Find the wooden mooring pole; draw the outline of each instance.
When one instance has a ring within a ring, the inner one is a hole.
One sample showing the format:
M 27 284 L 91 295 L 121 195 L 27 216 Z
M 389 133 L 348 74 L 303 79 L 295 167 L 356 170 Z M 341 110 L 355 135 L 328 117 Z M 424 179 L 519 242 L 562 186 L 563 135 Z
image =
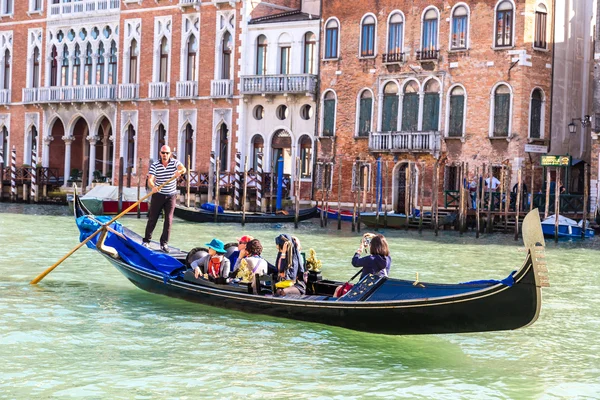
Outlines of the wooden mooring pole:
M 216 156 L 215 171 L 215 184 L 214 207 L 214 222 L 216 223 L 218 220 L 218 214 L 220 191 L 220 158 Z
M 405 226 L 405 230 L 408 230 L 409 224 L 410 205 L 411 191 L 412 185 L 410 184 L 411 180 L 411 165 L 412 164 L 408 163 L 405 172 Z
M 337 229 L 341 231 L 341 223 L 342 219 L 341 210 L 341 203 L 342 181 L 342 162 L 341 159 L 338 165 L 338 217 L 337 215 L 338 222 Z
M 487 224 L 486 228 L 487 233 L 493 233 L 493 224 L 492 220 L 493 218 L 492 214 L 493 196 L 492 186 L 493 182 L 493 170 L 492 165 L 493 164 L 489 163 L 488 168 L 489 183 L 488 184 L 488 201 L 487 220 Z
M 142 162 L 142 158 L 139 158 L 138 162 L 137 181 L 137 198 L 138 202 L 137 209 L 137 218 L 140 219 L 141 217 L 141 207 L 139 202 L 141 198 L 140 196 L 141 194 L 141 180 Z
M 515 208 L 515 219 L 514 236 L 514 240 L 517 241 L 519 236 L 519 228 L 520 212 L 522 204 L 521 203 L 522 199 L 521 199 L 523 183 L 522 180 L 522 169 L 520 166 L 517 173 L 517 190 Z
M 243 186 L 241 203 L 242 219 L 242 223 L 241 221 L 242 226 L 245 226 L 246 218 L 246 204 L 247 192 L 248 170 L 248 158 L 249 157 L 245 156 L 244 166 L 243 181 Z M 296 218 L 295 225 L 297 228 L 297 215 L 296 213 Z M 298 193 L 296 193 L 296 196 L 298 196 Z
M 584 188 L 582 218 L 582 229 L 581 238 L 585 238 L 586 231 L 587 225 L 587 217 L 589 190 L 589 164 L 586 163 L 584 167 Z
M 119 181 L 118 188 L 118 209 L 119 213 L 121 213 L 123 209 L 122 207 L 123 203 L 123 182 L 124 172 L 123 157 L 119 157 L 119 164 L 118 177 Z
M 560 168 L 556 166 L 555 171 L 556 175 L 555 180 L 555 224 L 554 239 L 557 244 L 558 241 L 559 220 L 560 210 L 560 187 L 561 183 Z
M 434 169 L 432 177 L 432 183 L 433 181 L 432 187 L 433 191 L 432 202 L 432 221 L 434 228 L 435 236 L 438 236 L 439 232 L 438 225 L 439 214 L 438 209 L 438 194 L 439 172 L 439 161 L 437 158 L 434 165 Z
M 186 205 L 189 209 L 190 205 L 190 190 L 191 181 L 190 183 L 191 177 L 191 156 L 187 154 L 186 167 L 187 167 L 186 172 Z M 138 188 L 139 186 L 139 176 L 138 178 Z M 140 165 L 141 163 L 141 158 L 140 160 Z
M 296 169 L 295 167 L 296 175 L 294 180 L 295 186 L 294 184 L 295 190 L 295 211 L 294 226 L 296 230 L 298 228 L 299 218 L 300 191 L 300 178 L 301 170 L 300 172 L 301 166 L 300 157 L 296 157 Z
M 546 169 L 546 177 L 545 198 L 545 208 L 544 219 L 548 218 L 549 213 L 550 193 L 551 174 L 550 170 L 547 166 Z
M 389 191 L 388 193 L 389 183 L 388 166 L 388 162 L 386 159 L 385 164 L 385 199 L 384 220 L 384 228 L 387 228 L 387 222 L 388 202 L 388 197 Z
M 419 182 L 420 189 L 419 198 L 420 206 L 419 227 L 419 234 L 422 234 L 423 217 L 424 209 L 424 186 L 425 168 L 425 164 L 423 161 L 421 164 L 421 168 Z
M 480 238 L 480 208 L 481 190 L 481 186 L 480 182 L 481 182 L 479 171 L 480 173 L 479 167 L 476 167 L 476 186 L 475 203 L 476 223 L 476 238 Z

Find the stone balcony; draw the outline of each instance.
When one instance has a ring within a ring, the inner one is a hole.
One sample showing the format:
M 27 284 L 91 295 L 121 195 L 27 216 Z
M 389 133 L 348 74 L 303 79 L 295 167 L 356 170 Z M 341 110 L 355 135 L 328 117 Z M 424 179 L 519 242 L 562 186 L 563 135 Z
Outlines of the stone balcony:
M 317 76 L 309 74 L 302 74 L 298 75 L 263 75 L 245 76 L 241 78 L 241 93 L 249 95 L 260 94 L 304 94 L 315 95 L 317 87 Z
M 233 93 L 233 80 L 225 79 L 219 80 L 211 80 L 211 97 L 218 98 L 227 98 L 232 97 Z
M 116 101 L 117 85 L 83 85 L 81 86 L 67 86 L 45 87 L 37 89 L 23 89 L 23 102 L 28 103 L 36 102 L 43 103 L 78 102 Z
M 198 97 L 198 81 L 179 81 L 176 85 L 176 97 L 182 99 L 187 99 L 194 98 Z
M 150 82 L 149 85 L 149 91 L 148 98 L 154 100 L 165 100 L 169 98 L 170 86 L 170 82 Z
M 401 152 L 424 153 L 437 153 L 440 149 L 440 133 L 437 131 L 427 131 L 423 132 L 370 132 L 368 145 L 371 152 Z
M 0 105 L 6 105 L 10 104 L 11 100 L 11 91 L 8 89 L 0 89 Z
M 120 84 L 118 90 L 118 99 L 127 101 L 128 100 L 132 101 L 139 99 L 139 84 Z
M 59 18 L 64 17 L 92 15 L 99 13 L 103 13 L 118 12 L 120 9 L 120 4 L 121 0 L 61 0 L 58 4 L 49 4 L 48 16 L 51 18 Z
M 191 7 L 197 10 L 199 10 L 202 2 L 200 1 L 202 0 L 179 0 L 178 4 L 179 6 L 182 10 L 186 8 L 187 7 Z

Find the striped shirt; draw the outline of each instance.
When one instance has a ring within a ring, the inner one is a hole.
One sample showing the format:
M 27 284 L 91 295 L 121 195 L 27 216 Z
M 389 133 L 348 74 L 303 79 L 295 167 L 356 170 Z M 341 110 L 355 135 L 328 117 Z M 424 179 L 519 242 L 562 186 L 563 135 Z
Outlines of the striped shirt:
M 150 166 L 149 175 L 153 175 L 155 178 L 155 186 L 160 186 L 174 176 L 177 171 L 179 165 L 184 166 L 177 160 L 171 159 L 165 168 L 160 160 L 155 162 Z M 159 192 L 164 195 L 172 195 L 177 193 L 177 180 L 173 180 L 162 188 Z

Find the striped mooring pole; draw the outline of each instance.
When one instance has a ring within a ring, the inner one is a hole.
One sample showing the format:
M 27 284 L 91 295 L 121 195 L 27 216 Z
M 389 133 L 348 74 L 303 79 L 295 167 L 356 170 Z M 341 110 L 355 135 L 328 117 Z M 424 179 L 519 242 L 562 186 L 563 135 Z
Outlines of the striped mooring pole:
M 30 198 L 30 202 L 34 202 L 37 201 L 36 195 L 37 193 L 37 170 L 36 166 L 37 164 L 37 160 L 36 147 L 32 148 L 31 160 L 32 172 L 31 177 Z
M 262 186 L 263 180 L 263 153 L 261 152 L 257 154 L 257 160 L 256 183 L 256 211 L 258 212 L 262 211 L 262 196 L 263 184 Z
M 236 151 L 235 160 L 235 179 L 234 202 L 234 206 L 235 210 L 240 210 L 241 182 L 241 153 Z
M 11 155 L 11 201 L 14 202 L 17 200 L 16 176 L 16 146 L 13 145 Z

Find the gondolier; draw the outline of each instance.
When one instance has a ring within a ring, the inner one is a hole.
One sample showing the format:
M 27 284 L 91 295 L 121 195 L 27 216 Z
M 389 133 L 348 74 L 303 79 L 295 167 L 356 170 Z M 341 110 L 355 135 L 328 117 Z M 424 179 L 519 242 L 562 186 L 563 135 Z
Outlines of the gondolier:
M 161 250 L 168 253 L 169 249 L 168 244 L 173 216 L 176 203 L 177 189 L 177 181 L 174 180 L 159 190 L 157 188 L 174 176 L 178 177 L 184 174 L 186 170 L 182 163 L 175 159 L 171 159 L 171 151 L 170 147 L 165 145 L 161 147 L 160 156 L 160 160 L 151 165 L 148 176 L 148 185 L 154 193 L 151 198 L 149 216 L 145 231 L 143 242 L 144 247 L 149 247 L 153 232 L 157 223 L 158 218 L 163 210 L 165 211 L 165 217 L 163 225 L 163 231 L 160 240 L 160 246 Z

